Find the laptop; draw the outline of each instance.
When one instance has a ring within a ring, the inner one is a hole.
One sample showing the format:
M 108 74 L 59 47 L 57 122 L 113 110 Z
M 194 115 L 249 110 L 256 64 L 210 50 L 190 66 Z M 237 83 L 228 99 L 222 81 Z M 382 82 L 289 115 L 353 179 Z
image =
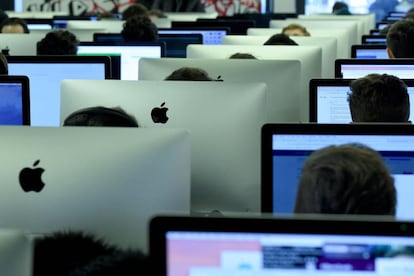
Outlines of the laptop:
M 352 45 L 351 48 L 351 58 L 364 59 L 387 59 L 389 58 L 386 45 L 379 45 L 371 44 L 373 45 L 368 44 L 365 44 L 361 45 Z
M 27 76 L 22 76 L 0 75 L 0 125 L 30 125 L 30 105 L 29 84 L 29 80 Z
M 217 210 L 223 211 L 258 212 L 260 207 L 260 130 L 266 119 L 266 83 L 243 83 L 206 81 L 132 81 L 112 80 L 98 81 L 64 80 L 61 87 L 61 121 L 74 111 L 84 107 L 100 105 L 107 106 L 120 106 L 127 112 L 135 116 L 140 126 L 147 128 L 159 127 L 166 128 L 174 127 L 187 129 L 191 132 L 192 152 L 192 174 L 191 205 L 192 211 L 202 213 Z
M 312 79 L 309 83 L 309 95 L 310 103 L 309 107 L 310 115 L 309 113 L 310 122 L 323 123 L 348 123 L 352 122 L 348 99 L 348 94 L 350 91 L 350 83 L 353 79 Z M 409 98 L 414 100 L 414 80 L 410 79 L 404 79 L 405 84 L 406 82 Z M 414 105 L 410 105 L 410 115 L 409 120 L 414 121 Z
M 186 51 L 187 45 L 192 44 L 202 44 L 203 39 L 202 34 L 158 34 L 158 41 L 164 42 L 166 46 L 165 51 L 165 57 L 171 57 L 186 58 Z M 94 33 L 93 38 L 94 42 L 125 42 L 125 41 L 120 33 Z
M 402 79 L 410 79 L 414 78 L 414 59 L 336 59 L 335 62 L 335 78 L 344 78 L 353 79 L 363 77 L 369 74 L 373 73 L 394 75 Z
M 145 57 L 159 58 L 165 56 L 165 43 L 161 42 L 146 42 L 144 43 L 136 42 L 79 42 L 77 55 L 82 56 L 97 56 L 95 55 L 111 56 L 113 62 L 112 64 L 113 78 L 125 80 L 137 80 L 139 71 L 138 64 L 140 58 Z
M 309 155 L 315 150 L 334 144 L 362 143 L 376 150 L 382 155 L 387 166 L 394 177 L 397 193 L 397 200 L 396 217 L 400 219 L 414 219 L 414 211 L 411 206 L 413 189 L 414 173 L 412 169 L 413 160 L 414 126 L 410 124 L 267 124 L 262 129 L 262 212 L 291 214 L 293 212 L 302 165 Z
M 3 172 L 0 177 L 3 184 L 0 200 L 0 227 L 8 227 L 22 230 L 34 235 L 40 235 L 58 231 L 75 230 L 92 234 L 111 244 L 127 248 L 138 248 L 147 252 L 147 226 L 149 218 L 160 212 L 180 212 L 189 214 L 190 204 L 190 137 L 187 131 L 178 129 L 89 127 L 19 127 L 1 126 L 0 131 L 2 136 L 1 151 L 11 153 L 4 155 Z
M 182 27 L 176 28 L 171 29 L 167 28 L 158 28 L 158 35 L 165 34 L 201 34 L 203 38 L 202 44 L 211 45 L 217 45 L 222 44 L 223 37 L 230 33 L 230 29 L 227 27 Z
M 405 276 L 412 275 L 413 264 L 412 257 L 414 245 L 413 230 L 414 226 L 413 222 L 407 222 L 367 217 L 313 217 L 279 217 L 275 218 L 263 217 L 199 217 L 157 216 L 150 221 L 150 255 L 156 275 L 172 276 L 187 275 L 205 276 L 246 275 L 291 275 L 336 276 L 347 275 L 351 276 L 370 275 L 398 275 Z
M 103 79 L 110 78 L 110 60 L 108 57 L 96 56 L 87 57 L 73 56 L 7 56 L 8 66 L 10 75 L 26 75 L 30 80 L 30 124 L 33 126 L 59 126 L 60 114 L 60 95 L 59 90 L 61 80 L 70 78 L 75 79 Z

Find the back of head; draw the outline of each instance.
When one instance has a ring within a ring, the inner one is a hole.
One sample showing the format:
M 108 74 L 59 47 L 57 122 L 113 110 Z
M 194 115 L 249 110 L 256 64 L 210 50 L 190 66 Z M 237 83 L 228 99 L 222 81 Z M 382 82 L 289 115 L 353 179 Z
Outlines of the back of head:
M 165 80 L 182 81 L 212 81 L 213 79 L 209 77 L 208 73 L 204 70 L 199 68 L 191 67 L 183 67 L 176 70 L 166 77 Z
M 127 19 L 124 24 L 121 33 L 124 40 L 129 41 L 156 41 L 158 38 L 158 30 L 155 24 L 151 20 L 148 16 L 142 16 L 134 15 Z
M 365 146 L 350 145 L 330 146 L 313 152 L 303 165 L 295 207 L 295 213 L 347 214 L 372 215 L 395 215 L 396 199 L 396 192 L 393 179 L 380 155 L 373 150 Z
M 338 15 L 349 15 L 352 13 L 350 13 L 348 5 L 344 2 L 335 2 L 332 8 L 332 13 Z
M 310 36 L 310 34 L 305 27 L 301 25 L 296 23 L 293 23 L 286 26 L 282 29 L 282 33 L 289 36 Z
M 233 54 L 228 58 L 233 59 L 258 59 L 255 56 L 249 53 L 235 53 Z
M 389 53 L 390 58 L 414 58 L 414 19 L 404 19 L 399 21 L 392 24 L 389 29 L 387 33 L 387 46 Z
M 144 5 L 139 3 L 134 3 L 136 4 L 131 5 L 126 9 L 122 12 L 122 20 L 126 20 L 131 17 L 136 15 L 139 16 L 148 16 L 148 10 Z
M 76 55 L 79 42 L 74 34 L 69 31 L 65 30 L 54 30 L 46 34 L 44 38 L 37 42 L 37 55 Z
M 290 45 L 297 46 L 298 44 L 293 40 L 289 38 L 290 37 L 284 34 L 274 34 L 276 35 L 272 35 L 264 44 L 265 45 Z
M 351 92 L 349 94 L 348 99 L 353 123 L 354 122 L 392 122 L 405 123 L 409 122 L 410 110 L 410 102 L 406 84 L 399 78 L 391 75 L 381 74 L 371 74 L 352 81 L 350 85 Z
M 134 117 L 128 114 L 122 109 L 118 107 L 114 108 L 109 108 L 103 107 L 97 106 L 99 107 L 92 107 L 83 109 L 76 111 L 68 116 L 64 121 L 63 126 L 96 126 L 119 127 L 138 127 L 138 123 Z
M 26 22 L 23 19 L 15 17 L 10 17 L 6 19 L 0 24 L 0 32 L 3 33 L 30 33 L 30 31 L 28 27 Z

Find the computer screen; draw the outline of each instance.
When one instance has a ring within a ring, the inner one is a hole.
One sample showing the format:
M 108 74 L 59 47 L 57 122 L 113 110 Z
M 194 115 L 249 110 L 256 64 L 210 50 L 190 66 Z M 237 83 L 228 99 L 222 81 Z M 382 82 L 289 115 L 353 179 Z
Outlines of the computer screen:
M 247 33 L 247 29 L 250 28 L 255 27 L 255 22 L 252 20 L 229 20 L 207 19 L 199 19 L 191 22 L 187 21 L 172 21 L 170 26 L 174 29 L 179 29 L 183 27 L 198 27 L 207 28 L 216 27 L 229 28 L 230 31 L 229 34 L 237 34 L 242 35 Z
M 351 79 L 312 79 L 309 84 L 309 94 L 310 104 L 309 108 L 310 112 L 309 116 L 310 118 L 310 122 L 325 123 L 348 123 L 352 122 L 348 99 L 348 94 L 350 91 L 350 86 Z M 406 82 L 409 98 L 414 100 L 414 81 L 410 79 L 404 79 L 405 84 Z M 414 121 L 414 104 L 410 106 L 410 115 L 409 120 Z
M 386 45 L 369 45 L 365 44 L 363 45 L 352 45 L 351 50 L 351 58 L 364 59 L 389 59 Z
M 201 34 L 203 38 L 202 44 L 211 45 L 222 44 L 222 41 L 223 37 L 230 33 L 230 31 L 228 27 L 219 27 L 221 28 L 215 27 L 206 28 L 198 27 L 200 28 L 194 27 L 185 27 L 187 28 L 182 27 L 182 28 L 167 29 L 159 28 L 158 30 L 158 34 L 195 34 Z
M 110 77 L 110 59 L 106 57 L 52 56 L 8 56 L 9 75 L 26 75 L 30 80 L 30 117 L 32 126 L 59 126 L 60 116 L 60 84 L 63 79 L 104 79 Z
M 0 125 L 30 125 L 30 104 L 29 85 L 29 81 L 28 77 L 24 76 L 14 76 L 0 75 Z
M 414 141 L 414 127 L 410 124 L 288 124 L 273 124 L 262 127 L 262 211 L 276 214 L 281 213 L 291 214 L 294 208 L 302 166 L 305 161 L 312 152 L 321 148 L 331 145 L 338 145 L 352 143 L 362 143 L 379 152 L 382 156 L 386 165 L 395 179 L 395 185 L 397 193 L 396 217 L 400 219 L 414 219 L 414 211 L 411 206 L 413 192 L 414 172 L 413 168 L 414 160 L 414 153 L 413 149 Z
M 114 72 L 114 75 L 119 75 L 122 80 L 138 80 L 139 64 L 139 58 L 146 57 L 159 58 L 165 55 L 165 44 L 161 42 L 140 43 L 126 42 L 80 42 L 77 51 L 78 56 L 119 56 L 120 64 L 113 64 L 112 68 Z
M 274 218 L 264 217 L 199 217 L 157 216 L 150 221 L 150 251 L 152 261 L 157 264 L 156 269 L 157 274 L 170 276 L 189 275 L 203 276 L 210 275 L 222 276 L 227 275 L 241 276 L 250 275 L 284 275 L 341 276 L 380 275 L 389 276 L 396 275 L 407 276 L 412 274 L 414 241 L 411 222 L 389 220 L 367 217 L 352 217 L 347 219 L 339 217 L 278 217 Z
M 344 78 L 353 79 L 363 77 L 367 75 L 372 73 L 383 74 L 387 74 L 396 76 L 402 79 L 409 79 L 414 78 L 414 60 L 410 59 L 336 59 L 335 62 L 335 77 L 340 78 Z
M 384 35 L 374 35 L 370 34 L 372 35 L 363 35 L 361 38 L 361 43 L 364 44 L 377 44 L 386 45 L 386 36 Z

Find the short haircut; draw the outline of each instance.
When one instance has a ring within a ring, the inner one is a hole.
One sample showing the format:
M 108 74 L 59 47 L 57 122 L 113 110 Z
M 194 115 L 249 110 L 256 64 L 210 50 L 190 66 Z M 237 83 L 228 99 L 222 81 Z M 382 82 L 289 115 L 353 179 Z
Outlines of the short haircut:
M 148 16 L 148 10 L 144 5 L 139 3 L 134 3 L 136 4 L 131 5 L 126 9 L 122 12 L 122 20 L 126 20 L 131 17 L 135 15 L 141 15 Z
M 293 23 L 286 26 L 282 29 L 282 33 L 285 34 L 286 31 L 292 30 L 296 30 L 296 29 L 300 30 L 303 34 L 303 36 L 310 36 L 310 34 L 305 27 L 300 24 L 296 23 Z
M 346 144 L 348 145 L 329 146 L 313 152 L 305 162 L 303 166 L 295 206 L 295 213 L 338 214 L 381 215 L 395 215 L 396 207 L 396 190 L 394 184 L 394 180 L 386 166 L 381 156 L 375 151 L 363 145 Z
M 0 27 L 0 32 L 1 32 L 4 26 L 8 26 L 19 25 L 21 26 L 25 34 L 26 33 L 30 33 L 30 31 L 25 20 L 22 19 L 17 17 L 9 17 L 1 22 Z
M 353 123 L 354 122 L 397 122 L 404 123 L 409 121 L 410 111 L 410 102 L 406 84 L 402 80 L 395 76 L 384 74 L 370 74 L 366 76 L 352 81 L 350 85 L 351 92 L 348 95 L 348 99 Z
M 99 106 L 93 107 L 81 109 L 72 113 L 65 119 L 63 125 L 66 126 L 96 126 L 119 127 L 138 127 L 138 123 L 135 117 L 128 114 L 120 107 L 110 108 Z
M 37 55 L 77 55 L 77 49 L 79 42 L 75 35 L 69 31 L 65 30 L 54 30 L 46 34 L 44 38 L 37 42 Z
M 392 24 L 389 29 L 387 33 L 386 43 L 388 48 L 392 53 L 395 58 L 414 58 L 414 19 L 403 19 Z
M 180 81 L 212 81 L 213 79 L 209 77 L 208 73 L 204 70 L 199 68 L 191 67 L 183 67 L 174 71 L 168 76 L 164 79 L 167 80 Z
M 258 59 L 255 56 L 249 53 L 241 53 L 240 52 L 232 54 L 229 58 L 232 59 Z
M 344 3 L 346 2 L 336 1 L 338 2 L 335 2 L 332 8 L 332 13 L 337 14 L 335 13 L 339 13 L 337 12 L 343 10 L 347 10 L 349 9 L 348 4 Z
M 148 16 L 140 16 L 134 15 L 127 19 L 124 24 L 121 33 L 124 40 L 129 41 L 156 41 L 158 38 L 158 30 L 155 24 L 151 20 Z
M 276 34 L 271 36 L 264 44 L 265 45 L 291 45 L 295 46 L 298 45 L 295 41 L 289 38 L 290 37 L 286 35 L 281 33 L 282 34 Z

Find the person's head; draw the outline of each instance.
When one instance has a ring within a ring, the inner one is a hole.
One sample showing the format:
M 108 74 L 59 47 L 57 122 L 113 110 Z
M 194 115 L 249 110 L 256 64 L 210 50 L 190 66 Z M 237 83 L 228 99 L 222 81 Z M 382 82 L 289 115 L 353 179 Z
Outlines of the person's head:
M 241 53 L 240 52 L 232 54 L 229 58 L 232 59 L 258 59 L 255 56 L 249 53 Z
M 350 13 L 348 5 L 344 2 L 335 2 L 332 8 L 332 13 L 338 15 L 349 15 L 352 13 Z
M 295 41 L 291 39 L 285 34 L 274 34 L 276 35 L 272 35 L 264 44 L 265 45 L 289 45 L 296 46 L 298 45 Z
M 30 33 L 30 31 L 28 27 L 26 22 L 23 19 L 14 17 L 11 17 L 4 20 L 3 21 L 0 25 L 0 33 Z
M 148 16 L 148 9 L 142 4 L 137 3 L 132 5 L 131 5 L 122 12 L 122 20 L 126 20 L 131 17 L 136 15 L 141 16 Z
M 8 75 L 8 62 L 6 56 L 2 53 L 0 53 L 0 75 Z
M 135 117 L 126 113 L 121 107 L 110 108 L 98 106 L 97 107 L 93 107 L 81 109 L 70 114 L 64 121 L 63 126 L 95 126 L 118 127 L 139 127 L 138 123 Z
M 76 55 L 79 42 L 75 35 L 69 31 L 65 30 L 54 30 L 46 34 L 44 38 L 37 42 L 37 55 Z
M 386 166 L 381 156 L 375 151 L 363 145 L 346 144 L 348 145 L 329 146 L 313 152 L 305 162 L 302 168 L 302 172 L 299 183 L 295 206 L 295 213 L 334 214 L 382 215 L 395 215 L 396 203 L 396 190 L 394 184 L 394 180 Z
M 124 24 L 121 33 L 124 40 L 129 41 L 156 41 L 158 38 L 158 30 L 155 24 L 151 20 L 148 16 L 140 16 L 134 15 L 127 19 Z
M 366 76 L 352 81 L 350 85 L 350 91 L 348 98 L 352 120 L 354 122 L 394 122 L 405 123 L 409 122 L 410 110 L 410 102 L 406 84 L 402 80 L 395 76 L 384 74 L 370 74 Z
M 405 19 L 396 22 L 391 25 L 388 31 L 386 40 L 388 56 L 391 58 L 414 58 L 414 19 Z
M 296 23 L 293 23 L 286 26 L 282 29 L 282 33 L 288 36 L 310 36 L 310 34 L 305 27 L 301 25 Z
M 199 68 L 191 67 L 183 67 L 174 71 L 168 76 L 164 79 L 166 80 L 179 81 L 213 81 L 213 80 L 208 74 L 205 70 Z

